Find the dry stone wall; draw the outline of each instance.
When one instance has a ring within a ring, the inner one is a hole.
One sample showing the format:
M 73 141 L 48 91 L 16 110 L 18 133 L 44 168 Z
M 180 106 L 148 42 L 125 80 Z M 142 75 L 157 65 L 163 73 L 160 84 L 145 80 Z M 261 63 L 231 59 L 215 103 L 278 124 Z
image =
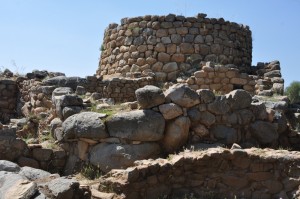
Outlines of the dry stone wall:
M 151 77 L 129 78 L 121 78 L 123 77 L 118 78 L 114 78 L 106 80 L 103 80 L 94 76 L 88 76 L 87 79 L 87 83 L 83 86 L 87 89 L 85 90 L 92 93 L 96 92 L 101 94 L 102 98 L 110 98 L 114 99 L 115 102 L 126 102 L 135 101 L 135 90 L 136 90 L 143 87 L 147 85 L 153 85 L 154 83 L 154 79 L 155 78 Z
M 18 138 L 16 133 L 17 129 L 10 127 L 0 127 L 0 160 L 7 160 L 11 161 L 16 162 L 21 166 L 29 166 L 34 168 L 38 168 L 56 173 L 61 173 L 63 170 L 66 162 L 66 158 L 67 154 L 64 150 L 53 149 L 47 148 L 42 148 L 42 146 L 38 144 L 28 144 L 20 138 Z
M 203 151 L 185 152 L 178 155 L 171 156 L 167 159 L 148 160 L 138 161 L 135 167 L 131 167 L 125 170 L 113 170 L 101 179 L 97 190 L 103 192 L 107 192 L 109 187 L 109 192 L 115 192 L 114 198 L 132 199 L 145 198 L 149 199 L 166 198 L 232 198 L 255 199 L 262 198 L 267 199 L 282 198 L 286 199 L 291 198 L 300 198 L 300 192 L 299 168 L 300 160 L 300 153 L 281 150 L 277 151 L 269 149 L 260 149 L 254 148 L 242 150 L 238 149 L 229 150 L 222 148 L 216 148 Z
M 185 81 L 191 88 L 195 90 L 202 89 L 209 89 L 213 91 L 218 92 L 225 94 L 237 89 L 242 89 L 247 91 L 252 94 L 256 93 L 255 92 L 255 88 L 257 76 L 249 75 L 246 73 L 242 73 L 236 68 L 232 68 L 221 65 L 217 66 L 213 66 L 207 65 L 203 66 L 201 70 L 197 71 L 190 77 Z
M 85 161 L 90 163 L 106 172 L 112 169 L 129 167 L 136 160 L 148 158 L 153 158 L 178 151 L 189 144 L 197 148 L 203 148 L 219 146 L 226 146 L 230 147 L 235 143 L 239 144 L 243 149 L 255 146 L 278 148 L 279 146 L 289 148 L 296 148 L 300 140 L 299 136 L 293 136 L 288 126 L 288 122 L 282 109 L 288 104 L 284 101 L 268 104 L 257 101 L 253 102 L 250 94 L 243 90 L 235 90 L 226 95 L 218 96 L 208 89 L 193 90 L 184 84 L 176 84 L 163 93 L 158 87 L 148 85 L 135 91 L 140 110 L 134 110 L 117 113 L 106 118 L 105 114 L 90 112 L 83 112 L 66 117 L 59 121 L 53 120 L 51 131 L 55 139 L 60 142 L 69 155 L 67 171 L 72 172 L 76 164 Z
M 18 90 L 17 84 L 16 81 L 7 79 L 0 79 L 0 122 L 1 122 L 5 123 L 9 121 L 10 118 L 16 115 L 17 96 Z
M 241 25 L 226 21 L 222 18 L 218 19 L 211 18 L 206 18 L 206 14 L 200 14 L 196 17 L 186 17 L 170 14 L 166 16 L 147 16 L 122 19 L 120 25 L 111 23 L 105 31 L 99 68 L 97 72 L 98 75 L 104 75 L 121 74 L 124 76 L 134 73 L 150 74 L 154 75 L 157 81 L 174 81 L 180 73 L 187 73 L 198 65 L 202 61 L 212 61 L 223 64 L 234 64 L 238 66 L 241 71 L 249 71 L 252 59 L 252 43 L 251 32 L 248 26 Z

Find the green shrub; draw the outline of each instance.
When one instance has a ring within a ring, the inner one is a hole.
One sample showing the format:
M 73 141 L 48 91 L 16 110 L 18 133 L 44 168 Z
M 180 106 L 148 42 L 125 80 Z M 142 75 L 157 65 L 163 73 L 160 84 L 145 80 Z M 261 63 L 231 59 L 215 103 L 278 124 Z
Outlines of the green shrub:
M 99 168 L 89 164 L 85 165 L 84 165 L 81 170 L 81 174 L 86 178 L 91 180 L 100 178 L 102 175 L 102 173 Z
M 292 103 L 300 103 L 300 82 L 298 81 L 294 81 L 286 88 L 285 93 L 285 95 L 287 95 L 291 102 Z

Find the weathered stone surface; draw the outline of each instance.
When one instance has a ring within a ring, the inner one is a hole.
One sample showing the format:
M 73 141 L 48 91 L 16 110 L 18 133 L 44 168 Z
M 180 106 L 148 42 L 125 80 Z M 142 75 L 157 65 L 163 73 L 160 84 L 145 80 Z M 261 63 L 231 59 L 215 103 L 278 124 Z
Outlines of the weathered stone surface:
M 162 141 L 164 147 L 167 152 L 173 152 L 177 150 L 186 143 L 189 133 L 190 121 L 188 117 L 187 117 L 182 116 L 177 118 L 173 121 L 168 122 L 166 126 L 166 130 L 165 132 L 166 134 L 163 140 Z
M 226 99 L 230 106 L 232 110 L 237 110 L 247 108 L 251 105 L 252 99 L 251 95 L 246 91 L 244 90 L 239 89 L 237 90 L 232 91 L 226 95 Z
M 180 52 L 184 54 L 193 54 L 194 52 L 194 48 L 192 44 L 188 43 L 181 43 L 180 46 Z
M 215 96 L 213 92 L 214 91 L 212 91 L 208 89 L 200 89 L 196 91 L 200 97 L 201 104 L 202 103 L 207 104 L 213 102 L 215 100 Z
M 62 177 L 49 181 L 51 182 L 47 183 L 47 186 L 52 195 L 57 199 L 71 199 L 76 196 L 75 195 L 74 191 L 79 189 L 79 184 L 80 183 L 75 180 L 66 178 L 67 177 Z
M 84 84 L 86 81 L 86 79 L 78 77 L 72 77 L 59 76 L 51 78 L 50 78 L 43 81 L 43 84 L 53 86 L 51 85 L 62 87 L 69 87 L 73 89 L 74 90 L 76 90 L 76 87 L 81 84 Z
M 61 96 L 69 94 L 72 94 L 73 92 L 72 88 L 68 87 L 59 87 L 55 89 L 54 89 L 52 93 L 52 99 L 53 101 L 53 97 L 57 96 Z
M 178 70 L 178 66 L 176 62 L 170 62 L 166 64 L 165 64 L 162 69 L 163 71 L 164 72 L 169 73 L 170 72 L 177 71 Z
M 179 106 L 188 108 L 196 105 L 200 103 L 200 100 L 198 94 L 193 90 L 187 86 L 183 84 L 176 84 L 168 89 L 165 93 L 166 98 L 168 98 L 173 102 L 176 104 L 180 105 Z
M 163 62 L 169 62 L 170 60 L 170 55 L 166 53 L 162 52 L 161 51 L 158 55 L 158 61 Z
M 264 77 L 269 77 L 270 78 L 277 77 L 281 77 L 281 73 L 280 70 L 272 70 L 274 71 L 266 72 L 264 75 Z
M 26 167 L 22 167 L 19 173 L 20 175 L 24 176 L 28 179 L 32 181 L 43 178 L 48 177 L 52 174 L 50 173 L 40 169 L 37 169 L 25 166 Z
M 78 97 L 80 96 L 75 95 L 71 95 L 67 94 L 68 95 L 64 95 L 60 98 L 59 103 L 59 104 L 61 107 L 74 106 L 82 106 L 83 102 L 82 98 Z M 56 104 L 57 106 L 57 103 Z
M 36 184 L 34 183 L 29 182 L 25 177 L 16 173 L 13 173 L 4 171 L 0 171 L 0 180 L 1 184 L 0 189 L 0 193 L 1 199 L 18 198 L 25 199 L 29 198 L 34 195 L 36 186 Z
M 106 121 L 107 128 L 110 136 L 115 137 L 124 138 L 137 141 L 156 141 L 162 139 L 164 131 L 165 125 L 165 120 L 161 114 L 151 110 L 138 110 L 134 111 L 126 112 L 116 114 Z
M 256 139 L 259 143 L 265 144 L 269 144 L 278 139 L 279 134 L 278 136 L 277 128 L 274 124 L 267 122 L 261 121 L 257 121 L 250 125 L 251 133 Z
M 254 115 L 257 120 L 266 120 L 268 116 L 268 113 L 267 113 L 265 104 L 262 102 L 256 102 L 251 104 L 250 109 Z
M 16 164 L 12 162 L 5 160 L 0 160 L 0 171 L 14 172 L 18 172 L 20 171 L 20 167 Z
M 159 110 L 163 115 L 163 116 L 166 120 L 173 119 L 183 114 L 183 111 L 181 107 L 173 103 L 169 103 L 167 104 L 163 104 L 159 106 Z
M 52 136 L 53 137 L 54 137 L 54 133 L 55 129 L 62 126 L 62 121 L 58 118 L 54 118 L 50 123 L 50 132 Z
M 145 86 L 145 87 L 137 89 L 135 92 L 138 104 L 140 105 L 142 109 L 146 109 L 154 107 L 164 103 L 165 101 L 165 97 L 162 90 L 159 88 L 155 86 L 149 85 Z
M 69 107 L 64 107 L 62 111 L 62 115 L 64 120 L 71 116 L 72 115 L 76 114 L 81 112 L 83 108 L 80 106 L 67 106 Z
M 204 125 L 198 124 L 194 126 L 193 125 L 192 129 L 196 135 L 200 137 L 204 137 L 209 135 L 209 131 Z
M 37 160 L 30 158 L 24 157 L 20 157 L 17 162 L 18 162 L 19 166 L 24 167 L 26 166 L 34 168 L 39 168 L 39 164 Z
M 19 180 L 15 182 L 13 186 L 8 188 L 3 195 L 5 199 L 15 198 L 24 199 L 30 198 L 34 195 L 37 190 L 37 186 L 35 182 L 31 182 L 27 180 Z M 0 193 L 1 195 L 1 190 Z
M 191 108 L 193 109 L 189 109 L 187 113 L 188 115 L 188 116 L 192 122 L 193 125 L 196 125 L 200 123 L 200 124 L 204 124 L 205 126 L 209 127 L 216 122 L 216 120 L 215 115 L 207 111 L 201 111 L 200 113 L 199 109 L 195 108 Z
M 161 152 L 158 143 L 147 143 L 136 145 L 128 145 L 112 144 L 102 143 L 95 146 L 91 149 L 90 156 L 90 161 L 93 165 L 98 166 L 102 171 L 106 172 L 112 170 L 110 169 L 115 169 L 126 168 L 133 165 L 134 161 L 139 160 L 151 158 L 155 158 Z
M 230 111 L 230 107 L 228 102 L 225 97 L 226 96 L 218 96 L 212 103 L 208 104 L 208 111 L 214 114 L 219 115 L 225 114 L 229 112 Z
M 215 125 L 210 129 L 210 133 L 217 139 L 225 144 L 232 144 L 238 141 L 238 138 L 236 130 L 232 128 L 227 127 L 223 125 Z
M 51 156 L 53 152 L 51 149 L 39 148 L 34 148 L 32 152 L 33 157 L 39 161 L 47 161 L 51 159 Z
M 103 121 L 101 119 L 104 115 L 99 113 L 91 112 L 81 112 L 83 113 L 76 114 L 71 116 L 64 121 L 62 125 L 63 135 L 64 140 L 79 138 L 83 138 L 100 139 L 108 137 Z

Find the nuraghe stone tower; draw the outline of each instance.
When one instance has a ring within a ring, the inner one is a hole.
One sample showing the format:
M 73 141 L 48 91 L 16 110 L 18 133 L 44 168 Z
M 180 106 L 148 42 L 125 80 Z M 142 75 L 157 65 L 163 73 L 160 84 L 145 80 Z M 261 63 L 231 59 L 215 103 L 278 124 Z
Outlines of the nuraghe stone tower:
M 198 68 L 201 61 L 211 61 L 225 65 L 230 64 L 236 65 L 241 72 L 250 72 L 252 57 L 252 39 L 249 27 L 232 22 L 226 21 L 222 18 L 218 19 L 212 18 L 206 18 L 206 14 L 198 14 L 197 17 L 187 17 L 170 14 L 166 16 L 154 16 L 148 15 L 141 17 L 127 18 L 123 18 L 120 25 L 114 23 L 109 25 L 104 34 L 101 57 L 98 70 L 96 75 L 117 75 L 127 77 L 135 73 L 146 75 L 150 74 L 154 76 L 155 80 L 161 82 L 174 81 L 179 76 L 183 74 L 191 74 Z

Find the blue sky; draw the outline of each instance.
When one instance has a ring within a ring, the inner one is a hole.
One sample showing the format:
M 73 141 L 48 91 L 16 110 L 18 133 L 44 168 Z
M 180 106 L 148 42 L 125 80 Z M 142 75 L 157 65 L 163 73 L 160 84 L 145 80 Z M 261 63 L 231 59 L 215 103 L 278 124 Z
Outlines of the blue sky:
M 94 0 L 0 0 L 0 66 L 8 68 L 14 72 L 25 73 L 34 69 L 64 72 L 69 76 L 82 76 L 93 75 L 97 69 L 100 53 L 99 49 L 102 42 L 104 30 L 110 22 L 119 22 L 122 17 L 141 16 L 148 14 L 155 15 L 165 15 L 171 13 L 194 17 L 197 13 L 205 13 L 212 18 L 222 17 L 227 20 L 249 25 L 252 31 L 253 41 L 253 66 L 259 61 L 268 62 L 276 59 L 281 61 L 282 73 L 287 85 L 292 81 L 296 80 L 300 81 L 300 0 L 181 0 L 114 0 L 108 1 Z

